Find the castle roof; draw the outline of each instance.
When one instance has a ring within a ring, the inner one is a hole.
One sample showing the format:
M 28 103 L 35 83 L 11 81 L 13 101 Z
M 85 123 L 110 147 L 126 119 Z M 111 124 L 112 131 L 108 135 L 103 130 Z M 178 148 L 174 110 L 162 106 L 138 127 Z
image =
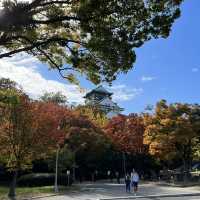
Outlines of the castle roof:
M 87 93 L 84 97 L 85 98 L 89 97 L 91 94 L 95 93 L 99 93 L 111 96 L 113 93 L 107 91 L 104 87 L 100 85 L 101 86 L 99 86 L 96 88 Z
M 101 100 L 97 103 L 103 106 L 112 107 L 120 110 L 121 108 L 109 98 L 105 98 Z

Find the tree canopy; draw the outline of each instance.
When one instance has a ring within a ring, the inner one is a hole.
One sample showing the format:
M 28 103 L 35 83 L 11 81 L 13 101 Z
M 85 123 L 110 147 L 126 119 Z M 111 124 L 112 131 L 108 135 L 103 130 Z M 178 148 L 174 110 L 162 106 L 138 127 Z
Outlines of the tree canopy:
M 62 128 L 62 123 L 63 119 L 71 114 L 71 111 L 64 106 L 59 105 L 54 102 L 48 102 L 34 101 L 29 98 L 20 88 L 16 83 L 7 79 L 0 79 L 0 152 L 1 156 L 0 157 L 1 163 L 4 163 L 7 169 L 13 172 L 13 178 L 12 182 L 10 186 L 9 196 L 11 197 L 15 196 L 15 189 L 18 171 L 23 170 L 27 168 L 32 167 L 32 161 L 38 159 L 43 159 L 49 157 L 57 148 L 58 144 L 63 144 L 65 137 L 65 133 Z
M 46 102 L 50 102 L 55 103 L 61 105 L 66 105 L 67 103 L 67 97 L 60 92 L 52 93 L 53 92 L 48 93 L 50 92 L 45 92 L 40 98 L 41 101 Z
M 1 79 L 0 83 L 0 147 L 1 157 L 5 162 L 8 168 L 12 171 L 23 169 L 27 167 L 31 164 L 32 160 L 39 158 L 43 158 L 49 155 L 51 151 L 55 149 L 57 144 L 64 142 L 65 135 L 63 130 L 58 128 L 61 124 L 62 120 L 71 113 L 66 107 L 55 104 L 51 102 L 47 102 L 31 101 L 21 90 L 17 90 L 16 83 L 12 82 L 7 79 Z
M 0 6 L 0 58 L 8 57 L 21 52 L 25 52 L 36 57 L 42 61 L 47 62 L 53 69 L 57 69 L 63 77 L 67 78 L 69 81 L 77 83 L 76 78 L 77 72 L 85 75 L 90 80 L 95 83 L 102 81 L 112 82 L 120 72 L 126 73 L 132 68 L 136 58 L 135 49 L 142 46 L 145 42 L 153 38 L 168 37 L 173 23 L 180 15 L 180 6 L 183 0 L 164 0 L 160 1 L 150 0 L 139 0 L 135 1 L 131 0 L 57 0 L 31 0 L 33 1 L 3 0 Z
M 131 154 L 140 153 L 144 152 L 143 138 L 144 130 L 144 126 L 142 117 L 141 117 L 136 114 L 131 114 L 127 116 L 123 115 L 119 115 L 115 117 L 112 118 L 107 125 L 106 124 L 105 131 L 106 135 L 110 138 L 113 143 L 120 151 Z
M 176 157 L 182 160 L 182 162 L 184 165 L 185 169 L 189 169 L 192 160 L 199 155 L 200 121 L 199 123 L 200 115 L 200 106 L 196 104 L 187 104 L 179 103 L 167 104 L 166 100 L 162 100 L 156 104 L 155 114 L 148 114 L 144 116 L 146 126 L 145 131 L 144 139 L 145 143 L 149 145 L 150 153 L 158 157 L 162 160 L 170 160 Z
M 99 127 L 103 128 L 104 127 L 105 127 L 108 122 L 108 119 L 104 112 L 101 111 L 98 107 L 98 106 L 93 107 L 95 106 L 82 105 L 78 105 L 74 110 L 80 114 L 81 115 L 85 115 L 83 116 L 89 117 L 87 118 L 93 122 L 93 123 Z

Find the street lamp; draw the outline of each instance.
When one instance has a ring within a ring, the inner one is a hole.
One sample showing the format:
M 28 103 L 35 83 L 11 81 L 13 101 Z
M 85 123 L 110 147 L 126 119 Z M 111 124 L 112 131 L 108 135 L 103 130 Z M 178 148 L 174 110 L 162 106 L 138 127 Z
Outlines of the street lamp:
M 70 170 L 67 170 L 67 173 L 68 183 L 67 183 L 69 187 L 70 184 L 70 179 L 69 181 L 70 177 Z
M 57 144 L 56 158 L 56 162 L 55 175 L 55 180 L 54 189 L 57 194 L 58 191 L 58 164 L 59 156 L 60 146 L 61 145 Z M 62 129 L 63 127 L 64 125 L 65 127 L 65 119 L 64 118 L 62 119 L 61 120 L 58 125 L 57 130 L 58 131 Z
M 57 145 L 56 158 L 56 163 L 55 176 L 55 181 L 54 190 L 57 194 L 58 190 L 58 163 L 59 153 L 60 147 L 61 146 Z
M 58 164 L 59 156 L 60 146 L 61 145 L 57 144 L 56 158 L 56 162 L 55 175 L 55 179 L 54 190 L 57 194 L 58 190 Z M 57 128 L 57 130 L 60 130 L 61 129 L 60 124 Z
M 111 180 L 110 174 L 111 176 L 111 171 L 109 169 L 107 172 L 108 180 L 110 178 Z

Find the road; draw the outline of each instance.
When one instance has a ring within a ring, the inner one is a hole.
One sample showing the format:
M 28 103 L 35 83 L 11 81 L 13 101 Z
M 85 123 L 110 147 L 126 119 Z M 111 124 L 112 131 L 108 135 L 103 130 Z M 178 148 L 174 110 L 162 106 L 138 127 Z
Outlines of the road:
M 96 200 L 100 199 L 105 200 L 113 200 L 117 199 L 124 200 L 129 199 L 152 200 L 152 199 L 159 200 L 200 200 L 200 187 L 190 187 L 184 188 L 178 187 L 162 186 L 158 185 L 155 183 L 148 183 L 140 184 L 139 186 L 139 190 L 136 197 L 134 194 L 127 193 L 126 194 L 125 189 L 123 184 L 116 184 L 100 183 L 96 183 L 94 184 L 82 184 L 78 185 L 78 189 L 75 189 L 67 192 L 66 194 L 57 196 L 43 198 L 43 200 Z M 192 195 L 197 194 L 196 197 Z M 174 195 L 171 198 L 170 195 Z

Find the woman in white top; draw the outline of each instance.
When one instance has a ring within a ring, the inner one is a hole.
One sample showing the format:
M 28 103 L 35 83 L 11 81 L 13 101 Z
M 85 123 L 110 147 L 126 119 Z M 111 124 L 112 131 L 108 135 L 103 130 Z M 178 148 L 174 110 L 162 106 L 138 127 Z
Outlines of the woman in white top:
M 136 192 L 138 191 L 138 189 L 139 175 L 138 174 L 134 169 L 132 175 L 131 173 L 131 178 L 132 186 L 134 189 L 134 193 L 136 196 Z

